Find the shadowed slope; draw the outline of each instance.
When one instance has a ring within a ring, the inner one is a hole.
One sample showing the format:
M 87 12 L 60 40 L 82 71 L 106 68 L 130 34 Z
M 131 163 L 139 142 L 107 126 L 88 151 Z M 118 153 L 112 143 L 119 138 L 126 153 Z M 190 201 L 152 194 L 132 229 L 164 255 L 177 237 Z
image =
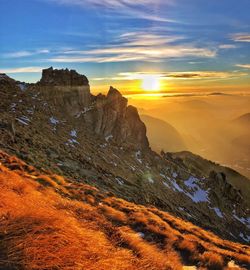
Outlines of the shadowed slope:
M 148 115 L 141 115 L 140 117 L 147 127 L 147 135 L 149 139 L 151 146 L 155 151 L 159 152 L 162 150 L 170 152 L 182 151 L 186 149 L 186 147 L 182 138 L 178 131 L 171 125 L 168 123 L 164 121 L 157 118 L 152 117 Z

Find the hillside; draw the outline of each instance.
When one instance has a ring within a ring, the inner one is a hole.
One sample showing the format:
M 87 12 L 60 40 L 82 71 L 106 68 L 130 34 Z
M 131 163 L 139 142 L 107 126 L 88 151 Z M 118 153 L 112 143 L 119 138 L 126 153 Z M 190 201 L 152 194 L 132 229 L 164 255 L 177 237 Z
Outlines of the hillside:
M 1 192 L 0 215 L 1 219 L 0 226 L 0 249 L 0 269 L 94 269 L 104 270 L 139 269 L 145 270 L 186 269 L 247 269 L 250 265 L 250 247 L 221 239 L 210 232 L 202 230 L 191 223 L 175 217 L 154 207 L 147 207 L 120 199 L 91 186 L 78 182 L 73 182 L 58 175 L 39 170 L 12 156 L 0 151 L 0 186 Z
M 233 123 L 249 128 L 250 122 L 250 113 L 245 113 L 247 114 L 244 114 L 233 120 Z
M 227 179 L 228 183 L 235 187 L 239 190 L 241 190 L 244 195 L 247 199 L 249 202 L 250 200 L 250 186 L 246 184 L 249 180 L 249 179 L 243 176 L 234 170 L 230 168 L 223 166 L 209 160 L 207 160 L 199 156 L 187 151 L 181 151 L 183 152 L 172 153 L 172 155 L 173 161 L 178 163 L 178 164 L 183 166 L 191 171 L 195 172 L 199 171 L 204 173 L 208 178 L 210 174 L 214 174 L 210 172 L 221 173 L 222 173 L 227 176 Z
M 142 114 L 144 115 L 140 115 L 141 119 L 145 124 L 147 128 L 147 135 L 149 139 L 151 147 L 156 151 L 159 152 L 162 150 L 166 151 L 171 152 L 181 151 L 186 149 L 186 147 L 181 136 L 177 130 L 172 126 L 168 123 L 164 121 L 157 118 L 146 115 Z
M 191 170 L 178 162 L 174 162 L 171 156 L 163 152 L 159 154 L 150 149 L 145 125 L 140 118 L 136 108 L 128 104 L 127 99 L 123 97 L 117 89 L 111 87 L 107 95 L 91 95 L 88 78 L 72 70 L 57 70 L 50 68 L 43 71 L 41 80 L 35 84 L 27 84 L 18 82 L 5 75 L 0 75 L 0 91 L 1 95 L 0 104 L 0 148 L 11 155 L 15 155 L 39 169 L 49 171 L 64 176 L 74 183 L 88 184 L 104 193 L 108 192 L 114 196 L 136 204 L 154 207 L 197 225 L 218 235 L 222 238 L 243 243 L 250 243 L 249 196 L 243 191 L 249 189 L 249 182 L 238 173 L 236 182 L 233 175 L 222 174 L 218 164 L 218 171 L 209 173 L 201 168 Z M 246 184 L 240 187 L 235 184 L 239 180 Z

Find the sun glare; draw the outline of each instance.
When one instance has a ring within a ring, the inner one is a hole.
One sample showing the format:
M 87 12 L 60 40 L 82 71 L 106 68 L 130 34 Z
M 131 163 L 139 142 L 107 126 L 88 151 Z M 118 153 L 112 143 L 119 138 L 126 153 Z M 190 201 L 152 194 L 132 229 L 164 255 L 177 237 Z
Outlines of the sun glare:
M 152 75 L 146 75 L 146 76 L 142 78 L 142 82 L 141 86 L 143 90 L 148 91 L 159 91 L 160 89 L 160 80 L 158 76 Z

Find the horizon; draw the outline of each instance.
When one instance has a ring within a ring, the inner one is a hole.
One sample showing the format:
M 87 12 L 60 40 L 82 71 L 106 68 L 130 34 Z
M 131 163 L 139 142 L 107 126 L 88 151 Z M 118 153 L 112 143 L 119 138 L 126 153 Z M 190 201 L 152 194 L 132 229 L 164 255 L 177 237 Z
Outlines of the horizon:
M 245 93 L 249 92 L 250 76 L 250 20 L 248 13 L 250 6 L 249 1 L 243 0 L 236 2 L 232 0 L 210 1 L 201 0 L 198 5 L 196 0 L 186 2 L 182 0 L 155 1 L 153 5 L 149 0 L 140 0 L 135 3 L 130 0 L 123 1 L 119 0 L 91 1 L 73 0 L 27 0 L 22 2 L 15 0 L 3 0 L 0 4 L 2 15 L 0 21 L 2 26 L 0 34 L 2 36 L 0 52 L 1 66 L 0 71 L 17 80 L 29 82 L 39 81 L 41 69 L 51 66 L 59 69 L 64 68 L 74 69 L 88 77 L 93 92 L 106 92 L 110 84 L 124 93 L 134 93 L 209 92 L 234 92 Z M 15 9 L 11 8 L 14 4 Z

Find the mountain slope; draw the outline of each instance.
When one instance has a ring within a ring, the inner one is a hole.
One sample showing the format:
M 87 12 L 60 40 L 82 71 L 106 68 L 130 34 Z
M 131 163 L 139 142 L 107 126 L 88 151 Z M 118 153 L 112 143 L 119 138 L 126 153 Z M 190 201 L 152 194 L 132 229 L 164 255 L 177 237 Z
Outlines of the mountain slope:
M 1 104 L 0 109 L 0 148 L 19 157 L 40 169 L 45 169 L 65 176 L 73 181 L 92 185 L 103 192 L 107 192 L 131 202 L 154 206 L 216 233 L 224 238 L 245 243 L 249 243 L 249 207 L 250 203 L 244 192 L 233 185 L 230 186 L 230 195 L 225 193 L 228 182 L 227 178 L 222 178 L 222 185 L 214 185 L 214 180 L 201 170 L 191 171 L 177 163 L 164 153 L 160 155 L 150 149 L 146 132 L 146 128 L 139 116 L 136 108 L 127 105 L 127 100 L 115 89 L 111 87 L 107 96 L 101 95 L 93 96 L 90 92 L 88 80 L 74 71 L 64 70 L 55 70 L 51 68 L 43 71 L 42 80 L 36 84 L 21 84 L 4 75 L 0 77 Z
M 233 120 L 232 122 L 239 125 L 244 126 L 248 128 L 249 128 L 250 122 L 250 113 L 245 113 L 247 114 L 244 114 Z
M 166 151 L 171 152 L 181 151 L 186 149 L 185 145 L 181 136 L 175 128 L 166 122 L 162 120 L 152 117 L 148 115 L 140 115 L 140 116 L 142 120 L 145 124 L 147 128 L 147 135 L 149 139 L 151 147 L 156 151 L 159 152 L 162 150 Z
M 195 269 L 235 269 L 234 265 L 239 269 L 247 269 L 250 263 L 250 251 L 249 247 L 223 240 L 212 234 L 156 208 L 137 205 L 101 192 L 97 189 L 85 184 L 72 182 L 58 175 L 40 171 L 20 160 L 3 152 L 0 152 L 0 182 L 1 194 L 0 215 L 1 219 L 0 226 L 0 246 L 2 251 L 0 255 L 0 269 L 98 269 L 102 270 L 141 269 L 146 270 L 185 269 L 188 265 Z
M 215 178 L 218 174 L 222 174 L 226 175 L 228 184 L 230 184 L 243 193 L 245 198 L 249 201 L 250 201 L 250 185 L 248 184 L 249 180 L 234 170 L 230 168 L 222 166 L 214 162 L 205 159 L 199 156 L 187 151 L 181 151 L 183 152 L 172 153 L 172 157 L 174 162 L 177 162 L 180 166 L 183 165 L 186 169 L 192 171 L 190 172 L 195 172 L 199 171 L 205 174 L 206 177 L 213 177 L 214 174 Z M 216 184 L 219 184 L 217 180 Z

